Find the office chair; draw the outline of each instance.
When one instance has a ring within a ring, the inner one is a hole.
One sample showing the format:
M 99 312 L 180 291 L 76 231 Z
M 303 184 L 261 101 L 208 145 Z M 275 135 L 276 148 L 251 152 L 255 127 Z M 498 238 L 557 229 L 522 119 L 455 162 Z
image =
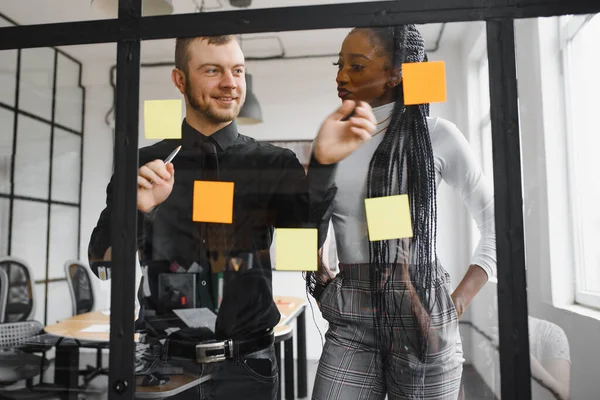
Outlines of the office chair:
M 33 285 L 32 273 L 28 265 L 23 261 L 13 257 L 0 257 L 0 267 L 6 274 L 8 278 L 7 295 L 7 299 L 4 313 L 4 317 L 0 322 L 15 322 L 31 320 L 35 314 L 35 291 Z
M 0 386 L 9 385 L 24 380 L 26 381 L 26 388 L 22 389 L 5 391 L 0 392 L 0 398 L 18 398 L 22 399 L 26 398 L 37 399 L 51 394 L 37 391 L 33 383 L 33 378 L 42 374 L 48 367 L 48 362 L 45 358 L 21 350 L 17 348 L 26 343 L 27 339 L 37 335 L 43 331 L 41 323 L 37 321 L 19 321 L 0 324 Z
M 90 270 L 80 262 L 75 260 L 70 260 L 65 263 L 65 271 L 69 289 L 71 295 L 73 308 L 73 316 L 89 312 L 94 309 L 94 295 Z M 84 375 L 84 386 L 99 375 L 108 375 L 108 369 L 103 368 L 102 363 L 102 350 L 106 345 L 101 345 L 97 347 L 96 358 L 96 366 L 87 365 L 87 369 L 79 371 L 80 375 Z

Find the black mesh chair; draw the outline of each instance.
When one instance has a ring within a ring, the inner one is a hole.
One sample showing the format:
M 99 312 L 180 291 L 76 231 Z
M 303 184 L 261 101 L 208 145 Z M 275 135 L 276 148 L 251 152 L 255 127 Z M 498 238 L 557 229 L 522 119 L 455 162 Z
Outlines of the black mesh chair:
M 15 322 L 31 320 L 34 316 L 35 312 L 35 291 L 33 285 L 32 273 L 28 265 L 23 261 L 13 257 L 2 257 L 0 260 L 0 267 L 6 274 L 8 278 L 7 297 L 4 316 L 0 322 Z
M 70 260 L 65 263 L 65 272 L 72 300 L 73 310 L 73 315 L 77 315 L 89 312 L 94 309 L 94 295 L 91 274 L 91 270 L 78 261 Z M 101 374 L 108 375 L 108 369 L 103 368 L 102 363 L 102 349 L 106 346 L 102 345 L 97 348 L 96 359 L 96 366 L 87 365 L 87 369 L 80 371 L 84 378 L 84 387 L 92 380 Z
M 72 300 L 73 311 L 73 315 L 77 315 L 90 312 L 94 309 L 94 296 L 90 270 L 78 261 L 71 260 L 65 263 L 65 272 Z

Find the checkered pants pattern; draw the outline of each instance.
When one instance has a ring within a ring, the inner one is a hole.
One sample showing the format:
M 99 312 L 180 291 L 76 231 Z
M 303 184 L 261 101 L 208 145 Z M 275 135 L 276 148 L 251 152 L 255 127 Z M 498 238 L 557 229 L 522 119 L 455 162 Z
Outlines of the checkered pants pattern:
M 341 264 L 338 276 L 330 282 L 321 295 L 320 305 L 323 316 L 329 323 L 324 349 L 318 367 L 312 398 L 317 400 L 384 399 L 387 394 L 388 399 L 457 400 L 461 383 L 463 356 L 456 310 L 450 296 L 450 279 L 448 273 L 439 264 L 435 266 L 438 278 L 433 282 L 432 297 L 434 301 L 428 332 L 428 350 L 423 362 L 418 358 L 414 349 L 422 332 L 421 324 L 416 324 L 412 314 L 414 309 L 409 292 L 409 284 L 397 276 L 393 276 L 391 294 L 398 305 L 396 315 L 390 319 L 393 330 L 393 342 L 391 358 L 395 368 L 394 375 L 383 368 L 380 355 L 376 348 L 369 274 L 369 265 L 362 264 L 352 265 Z

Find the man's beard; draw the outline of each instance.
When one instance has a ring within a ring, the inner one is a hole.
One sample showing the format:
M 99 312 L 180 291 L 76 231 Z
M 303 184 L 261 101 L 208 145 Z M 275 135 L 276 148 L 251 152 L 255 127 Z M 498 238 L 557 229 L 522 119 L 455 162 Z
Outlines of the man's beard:
M 216 113 L 211 110 L 210 105 L 202 106 L 197 102 L 195 97 L 193 94 L 191 86 L 188 80 L 186 80 L 185 89 L 186 95 L 189 103 L 192 108 L 197 112 L 205 116 L 210 122 L 217 123 L 221 123 L 230 122 L 234 120 L 238 115 L 241 107 L 239 105 L 233 112 L 233 116 L 229 113 L 225 114 L 220 113 Z

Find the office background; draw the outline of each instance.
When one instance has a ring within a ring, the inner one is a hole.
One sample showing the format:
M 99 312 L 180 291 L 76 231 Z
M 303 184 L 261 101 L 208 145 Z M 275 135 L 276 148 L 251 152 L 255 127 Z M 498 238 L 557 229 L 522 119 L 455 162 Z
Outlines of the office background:
M 17 68 L 18 51 L 12 50 L 0 52 L 0 107 L 2 166 L 0 173 L 0 252 L 26 259 L 35 273 L 37 301 L 36 319 L 50 323 L 70 315 L 63 265 L 67 259 L 86 259 L 88 238 L 104 203 L 104 190 L 112 172 L 112 131 L 110 111 L 114 96 L 110 81 L 110 67 L 115 64 L 116 44 L 65 46 L 62 53 L 48 48 L 21 50 L 21 68 Z M 530 313 L 560 324 L 569 337 L 573 359 L 573 398 L 591 399 L 595 395 L 597 362 L 600 358 L 599 319 L 593 308 L 579 312 L 560 306 L 552 292 L 562 282 L 549 267 L 558 263 L 547 249 L 558 240 L 549 213 L 556 205 L 556 189 L 553 181 L 542 179 L 560 158 L 549 152 L 543 138 L 550 142 L 561 126 L 556 121 L 559 110 L 550 106 L 551 100 L 561 96 L 560 47 L 552 47 L 553 40 L 558 40 L 555 25 L 550 19 L 517 20 L 516 32 L 523 152 L 529 292 Z M 261 140 L 301 140 L 313 138 L 323 117 L 339 103 L 335 95 L 333 58 L 307 58 L 290 60 L 248 61 L 248 71 L 254 76 L 254 91 L 261 104 L 265 123 L 254 126 L 240 126 L 240 131 Z M 473 87 L 476 76 L 471 64 L 485 55 L 484 23 L 447 24 L 438 49 L 430 53 L 430 60 L 445 60 L 448 77 L 448 102 L 432 105 L 432 114 L 451 120 L 465 133 L 484 165 L 491 157 L 474 120 Z M 440 214 L 439 256 L 456 283 L 466 270 L 476 237 L 467 213 L 457 196 L 444 184 L 439 193 Z M 497 350 L 470 326 L 464 324 L 461 329 L 467 362 L 473 365 L 489 387 L 499 394 L 499 367 Z M 71 7 L 61 15 L 42 8 L 32 17 L 22 2 L 0 5 L 0 11 L 21 24 L 27 24 L 99 18 L 87 8 L 87 2 Z M 463 318 L 493 337 L 497 337 L 496 285 L 492 282 L 486 286 Z M 169 67 L 142 68 L 140 100 L 159 98 L 179 98 L 179 93 L 172 86 Z M 274 293 L 304 296 L 304 288 L 300 273 L 275 272 Z M 309 359 L 317 361 L 321 350 L 321 333 L 325 333 L 325 324 L 314 307 L 315 325 L 308 310 Z M 142 42 L 142 59 L 148 62 L 170 60 L 173 41 L 166 40 L 157 52 L 146 42 Z M 94 282 L 101 294 L 97 309 L 108 307 L 108 285 Z M 149 144 L 143 137 L 143 117 L 140 113 L 140 147 Z M 428 36 L 428 47 L 434 47 L 436 34 Z M 315 53 L 329 53 L 335 49 L 311 49 Z M 0 24 L 11 24 L 6 20 L 0 19 Z M 15 102 L 18 87 L 20 101 Z

